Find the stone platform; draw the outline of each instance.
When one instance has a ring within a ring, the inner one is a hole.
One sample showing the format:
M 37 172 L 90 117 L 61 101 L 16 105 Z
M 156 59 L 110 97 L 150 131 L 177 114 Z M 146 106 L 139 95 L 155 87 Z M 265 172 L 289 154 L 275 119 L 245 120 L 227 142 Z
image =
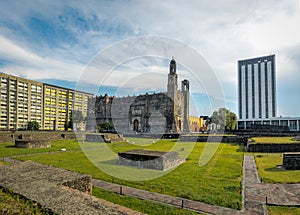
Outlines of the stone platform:
M 185 162 L 185 159 L 179 157 L 178 152 L 169 152 L 157 151 L 138 149 L 139 150 L 134 150 L 123 152 L 119 152 L 118 155 L 118 164 L 143 168 L 150 169 L 161 170 L 165 171 L 173 168 L 176 167 Z
M 51 148 L 51 144 L 50 140 L 43 138 L 45 139 L 39 138 L 32 138 L 31 134 L 20 134 L 22 135 L 18 135 L 18 137 L 14 140 L 16 149 L 17 148 Z
M 287 170 L 299 170 L 300 168 L 300 153 L 292 152 L 294 153 L 284 153 L 283 156 L 283 167 Z
M 122 135 L 118 134 L 110 133 L 98 133 L 93 134 L 86 134 L 86 141 L 89 142 L 104 142 L 108 143 L 117 142 L 124 142 L 125 140 Z
M 91 176 L 78 173 L 57 168 L 44 165 L 30 161 L 26 162 L 24 162 L 8 165 L 0 166 L 0 187 L 1 187 L 11 190 L 15 193 L 40 204 L 42 208 L 46 209 L 48 212 L 56 214 L 103 214 L 141 214 L 132 210 L 106 201 L 92 196 L 91 194 L 92 190 L 92 180 Z

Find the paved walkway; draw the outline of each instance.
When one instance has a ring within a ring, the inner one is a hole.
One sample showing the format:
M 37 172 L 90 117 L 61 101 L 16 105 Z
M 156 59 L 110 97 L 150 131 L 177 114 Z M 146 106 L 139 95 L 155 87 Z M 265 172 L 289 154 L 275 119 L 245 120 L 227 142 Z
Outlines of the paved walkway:
M 103 181 L 94 179 L 92 180 L 93 186 L 103 189 L 116 192 L 121 194 L 135 197 L 141 199 L 154 201 L 174 206 L 193 210 L 197 212 L 202 212 L 212 214 L 220 214 L 224 215 L 229 214 L 227 215 L 241 214 L 241 211 L 236 210 L 228 208 L 212 205 L 207 204 L 182 198 L 170 196 L 168 195 L 157 193 L 152 192 L 134 188 L 132 187 L 124 186 Z
M 253 215 L 256 214 L 267 214 L 267 210 L 266 208 L 265 201 L 262 201 L 260 193 L 258 193 L 256 189 L 256 185 L 260 183 L 259 179 L 255 162 L 253 156 L 244 155 L 243 170 L 243 194 L 244 208 L 245 214 Z
M 243 183 L 244 199 L 245 205 L 244 203 L 245 213 L 248 214 L 267 214 L 266 208 L 266 204 L 273 205 L 298 206 L 300 206 L 300 184 L 278 184 L 260 183 L 255 162 L 254 157 L 249 155 L 244 155 L 244 179 Z

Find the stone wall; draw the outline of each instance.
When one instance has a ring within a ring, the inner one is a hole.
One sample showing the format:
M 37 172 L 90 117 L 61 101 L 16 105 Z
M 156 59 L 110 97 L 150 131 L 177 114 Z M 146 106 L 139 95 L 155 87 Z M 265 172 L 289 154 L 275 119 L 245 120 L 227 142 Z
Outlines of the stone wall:
M 86 141 L 89 142 L 105 142 L 101 134 L 86 134 Z
M 106 95 L 104 96 L 98 96 L 89 100 L 89 108 L 90 110 L 87 119 L 87 128 L 91 130 L 95 130 L 96 125 L 101 123 L 108 122 L 114 125 L 114 129 L 119 133 L 125 134 L 144 133 L 178 133 L 182 132 L 184 126 L 183 122 L 187 121 L 183 116 L 185 112 L 187 119 L 188 117 L 188 99 L 184 104 L 183 100 L 183 96 L 182 92 L 178 90 L 173 102 L 172 96 L 171 98 L 165 93 L 147 94 L 136 96 L 131 96 L 119 98 Z M 188 95 L 188 90 L 184 93 Z
M 87 214 L 91 215 L 106 214 L 114 215 L 129 214 L 141 214 L 132 210 L 97 198 L 90 195 L 92 191 L 92 185 L 91 176 L 78 173 L 57 168 L 44 165 L 29 161 L 24 162 L 8 165 L 0 166 L 0 186 L 33 201 L 38 203 L 41 207 L 46 209 L 51 214 Z
M 300 153 L 284 153 L 283 156 L 283 167 L 287 170 L 300 170 Z
M 300 152 L 300 143 L 296 143 L 276 144 L 263 144 L 259 143 L 255 144 L 256 143 L 251 143 L 247 145 L 246 150 L 246 151 L 251 152 L 256 152 L 273 153 L 292 152 Z
M 241 136 L 230 136 L 214 135 L 200 136 L 186 135 L 180 137 L 180 141 L 185 142 L 215 142 L 232 143 L 242 143 L 244 140 L 245 139 Z
M 104 142 L 108 143 L 117 142 L 124 142 L 125 140 L 122 135 L 118 134 L 110 133 L 105 133 L 101 134 L 86 134 L 86 141 L 89 142 Z
M 12 142 L 16 139 L 26 139 L 26 136 L 30 136 L 32 139 L 39 140 L 46 140 L 44 139 L 51 140 L 70 139 L 85 138 L 85 134 L 83 133 L 76 133 L 76 134 L 72 132 L 58 132 L 50 131 L 52 132 L 40 131 L 15 131 L 17 132 L 3 131 L 5 132 L 0 132 L 0 143 L 3 142 Z
M 180 158 L 178 154 L 178 152 L 162 152 L 158 151 L 140 150 L 135 150 L 131 151 L 119 153 L 118 154 L 118 164 L 123 165 L 149 169 L 161 170 L 165 171 L 173 168 L 185 162 L 185 159 Z M 139 151 L 141 152 L 136 152 Z
M 24 139 L 16 139 L 15 142 L 15 147 L 20 148 L 51 148 L 51 144 L 49 140 L 38 140 L 26 139 L 28 140 Z

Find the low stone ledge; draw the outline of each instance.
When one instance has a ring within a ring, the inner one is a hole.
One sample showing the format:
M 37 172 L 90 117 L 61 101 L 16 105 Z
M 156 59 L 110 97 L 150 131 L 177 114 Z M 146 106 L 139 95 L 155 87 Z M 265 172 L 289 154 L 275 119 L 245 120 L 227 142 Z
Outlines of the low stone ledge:
M 283 167 L 287 170 L 300 170 L 300 155 L 299 151 L 298 153 L 293 152 L 295 153 L 284 153 L 283 156 Z
M 300 143 L 284 143 L 280 144 L 274 143 L 265 143 L 267 144 L 259 143 L 248 143 L 246 149 L 247 152 L 258 152 L 269 153 L 273 153 L 292 152 L 300 152 Z
M 215 135 L 199 136 L 187 135 L 185 136 L 181 136 L 179 140 L 182 142 L 214 142 L 231 143 L 242 143 L 245 141 L 243 137 L 241 136 L 237 136 Z
M 18 194 L 39 203 L 41 207 L 45 208 L 54 213 L 61 214 L 142 214 L 132 210 L 97 198 L 90 195 L 92 191 L 92 185 L 91 176 L 78 173 L 44 165 L 30 161 L 15 164 L 0 166 L 0 186 L 9 189 Z
M 139 149 L 141 150 L 133 150 L 125 152 L 119 152 L 118 155 L 118 164 L 123 165 L 136 167 L 150 169 L 161 170 L 165 171 L 173 168 L 176 167 L 185 162 L 185 159 L 179 157 L 178 152 L 165 152 L 159 151 L 145 150 Z
M 117 142 L 121 142 L 125 141 L 125 140 L 122 135 L 118 134 L 110 133 L 100 133 L 98 134 L 86 134 L 86 141 L 89 142 L 104 142 L 108 143 Z
M 16 139 L 15 142 L 15 147 L 20 148 L 51 148 L 51 142 L 48 140 L 40 140 L 24 139 Z

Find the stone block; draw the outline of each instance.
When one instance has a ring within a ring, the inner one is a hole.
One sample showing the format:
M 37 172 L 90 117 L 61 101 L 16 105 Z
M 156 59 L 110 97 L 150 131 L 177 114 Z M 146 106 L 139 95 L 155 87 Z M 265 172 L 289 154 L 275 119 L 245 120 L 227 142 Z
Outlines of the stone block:
M 118 134 L 110 133 L 102 133 L 100 134 L 86 134 L 86 141 L 89 142 L 104 142 L 108 143 L 115 142 L 121 142 L 125 141 L 125 140 L 122 135 Z
M 300 170 L 300 153 L 284 153 L 283 156 L 283 167 L 287 170 Z
M 0 171 L 0 186 L 13 191 L 13 192 L 33 201 L 38 203 L 51 214 L 74 214 L 79 215 L 89 214 L 93 215 L 104 214 L 142 214 L 131 210 L 97 198 L 91 195 L 92 191 L 92 180 L 91 176 L 78 173 L 57 168 L 44 165 L 30 161 L 14 164 L 1 166 Z
M 16 139 L 15 142 L 15 147 L 20 148 L 51 148 L 51 144 L 49 140 L 40 140 L 24 139 Z
M 123 165 L 149 169 L 161 170 L 165 171 L 173 168 L 176 167 L 185 162 L 185 159 L 179 157 L 178 152 L 168 152 L 156 151 L 139 149 L 137 150 L 133 150 L 125 152 L 119 152 L 118 155 L 118 164 Z

